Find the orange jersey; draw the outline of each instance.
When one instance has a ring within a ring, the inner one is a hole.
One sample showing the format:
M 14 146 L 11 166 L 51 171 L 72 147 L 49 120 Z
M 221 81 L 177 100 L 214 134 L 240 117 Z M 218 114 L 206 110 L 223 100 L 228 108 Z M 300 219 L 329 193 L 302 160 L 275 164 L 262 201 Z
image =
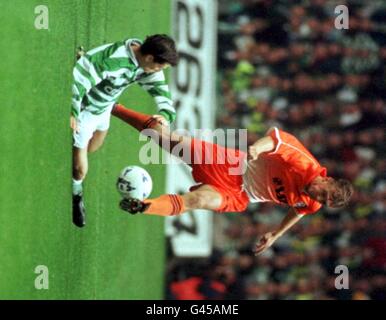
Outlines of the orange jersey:
M 255 202 L 268 201 L 291 206 L 300 214 L 306 214 L 313 213 L 320 209 L 321 204 L 307 195 L 303 192 L 305 186 L 318 176 L 326 177 L 327 172 L 326 168 L 322 167 L 306 148 L 292 135 L 276 128 L 267 134 L 272 137 L 275 143 L 275 148 L 273 151 L 260 154 L 257 160 L 249 161 L 247 165 L 246 171 L 243 176 L 244 189 L 249 196 L 250 200 Z

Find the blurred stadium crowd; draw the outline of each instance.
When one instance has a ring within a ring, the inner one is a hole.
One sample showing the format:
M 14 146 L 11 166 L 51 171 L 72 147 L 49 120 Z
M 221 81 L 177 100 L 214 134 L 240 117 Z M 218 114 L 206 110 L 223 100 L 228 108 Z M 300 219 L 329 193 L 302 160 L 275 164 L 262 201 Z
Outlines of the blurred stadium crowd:
M 176 299 L 386 299 L 386 180 L 385 131 L 386 107 L 385 103 L 386 21 L 386 1 L 274 0 L 219 0 L 218 87 L 218 128 L 248 128 L 250 142 L 254 142 L 271 126 L 278 126 L 298 136 L 332 176 L 347 178 L 355 184 L 356 192 L 350 206 L 340 211 L 322 209 L 313 216 L 305 217 L 264 254 L 254 257 L 251 251 L 258 237 L 274 229 L 285 215 L 285 209 L 269 204 L 251 205 L 245 214 L 215 215 L 215 251 L 208 260 L 172 260 L 169 266 L 167 298 Z M 346 4 L 349 9 L 349 30 L 339 30 L 334 27 L 335 5 Z M 348 290 L 336 290 L 335 285 L 335 267 L 346 264 L 350 273 Z

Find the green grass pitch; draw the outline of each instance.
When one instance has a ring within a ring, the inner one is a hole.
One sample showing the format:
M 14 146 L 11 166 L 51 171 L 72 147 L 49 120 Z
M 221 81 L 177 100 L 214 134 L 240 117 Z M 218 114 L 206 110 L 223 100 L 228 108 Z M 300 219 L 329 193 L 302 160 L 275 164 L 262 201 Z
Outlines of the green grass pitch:
M 113 118 L 109 134 L 102 149 L 90 157 L 90 169 L 85 188 L 86 205 L 88 210 L 87 226 L 80 230 L 71 224 L 71 132 L 69 125 L 72 71 L 76 46 L 81 44 L 87 49 L 106 43 L 130 37 L 142 38 L 152 33 L 170 33 L 170 0 L 64 0 L 5 0 L 0 2 L 1 21 L 0 58 L 1 81 L 0 86 L 0 265 L 0 299 L 162 299 L 164 282 L 164 234 L 162 217 L 128 216 L 118 209 L 119 196 L 115 188 L 116 177 L 124 166 L 138 163 L 138 152 L 140 145 L 137 132 Z M 156 108 L 151 98 L 136 85 L 126 91 L 119 102 L 147 113 L 154 113 Z M 46 5 L 49 10 L 49 30 L 37 30 L 34 25 L 35 15 L 34 8 L 39 5 Z M 37 275 L 33 271 L 37 265 L 46 265 L 49 270 L 49 290 L 35 290 L 34 282 Z M 164 187 L 164 167 L 154 165 L 147 168 L 153 177 L 154 185 L 153 196 L 161 194 Z

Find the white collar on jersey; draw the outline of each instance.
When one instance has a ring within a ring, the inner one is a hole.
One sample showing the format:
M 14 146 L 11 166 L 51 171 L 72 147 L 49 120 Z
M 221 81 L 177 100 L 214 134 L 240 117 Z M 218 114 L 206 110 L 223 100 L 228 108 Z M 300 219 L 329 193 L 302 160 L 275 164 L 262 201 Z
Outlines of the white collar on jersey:
M 134 39 L 129 39 L 125 41 L 126 48 L 130 57 L 136 66 L 137 67 L 139 67 L 139 64 L 133 51 L 131 47 L 132 44 L 137 44 L 141 45 L 143 43 L 140 39 L 132 38 Z

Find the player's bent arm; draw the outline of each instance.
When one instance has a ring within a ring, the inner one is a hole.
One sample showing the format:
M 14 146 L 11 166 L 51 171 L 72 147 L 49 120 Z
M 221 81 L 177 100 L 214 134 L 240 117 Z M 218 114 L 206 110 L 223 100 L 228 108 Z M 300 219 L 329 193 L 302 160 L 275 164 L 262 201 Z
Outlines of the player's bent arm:
M 302 215 L 298 214 L 295 210 L 296 209 L 291 208 L 287 214 L 284 218 L 280 225 L 278 229 L 274 232 L 275 240 L 279 238 L 281 236 L 289 229 L 295 224 L 302 218 Z
M 271 136 L 266 136 L 258 140 L 252 145 L 248 148 L 250 158 L 254 160 L 256 160 L 261 153 L 273 151 L 275 147 L 275 143 Z
M 267 233 L 261 238 L 259 243 L 257 245 L 256 243 L 255 251 L 254 249 L 255 254 L 258 254 L 269 248 L 273 243 L 302 218 L 302 215 L 300 215 L 294 210 L 296 209 L 291 208 L 288 213 L 283 220 L 277 230 Z
M 171 123 L 175 120 L 176 116 L 176 111 L 173 105 L 172 99 L 169 87 L 165 79 L 163 71 L 158 71 L 147 76 L 138 81 L 138 84 L 153 97 L 158 109 L 158 114 L 162 116 L 166 120 Z

